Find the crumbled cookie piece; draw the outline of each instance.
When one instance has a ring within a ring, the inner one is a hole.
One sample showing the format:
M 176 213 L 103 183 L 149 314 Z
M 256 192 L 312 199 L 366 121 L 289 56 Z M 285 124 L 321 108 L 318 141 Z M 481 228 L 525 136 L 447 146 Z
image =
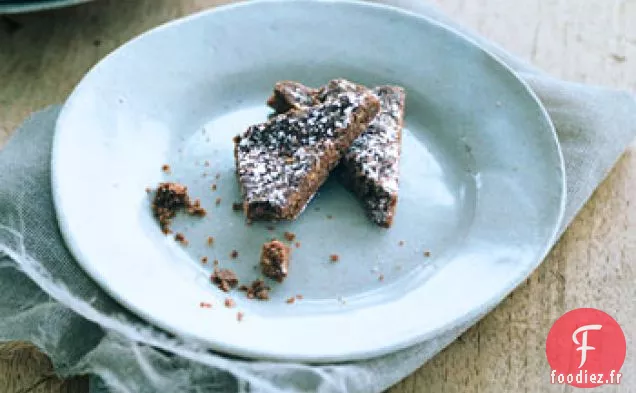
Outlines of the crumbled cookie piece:
M 399 246 L 404 246 L 405 242 L 402 240 L 401 239 L 398 243 Z
M 151 208 L 155 217 L 159 221 L 162 231 L 166 234 L 171 232 L 169 226 L 179 210 L 184 209 L 188 214 L 201 217 L 206 215 L 206 210 L 201 207 L 200 200 L 191 201 L 187 191 L 187 187 L 181 184 L 172 182 L 165 182 L 159 184 L 155 193 Z
M 217 185 L 216 184 L 212 184 L 211 186 L 211 190 L 214 191 L 218 190 L 217 189 Z
M 238 279 L 235 273 L 228 269 L 220 269 L 215 268 L 213 273 L 211 277 L 211 281 L 220 289 L 225 292 L 229 292 L 230 290 L 238 285 Z
M 238 258 L 239 254 L 237 250 L 232 250 L 230 254 L 230 258 L 234 259 Z
M 289 304 L 293 304 L 295 302 L 296 298 L 295 297 L 291 297 L 287 299 L 286 298 L 286 303 Z
M 163 172 L 168 173 L 171 171 L 171 167 L 167 164 L 162 165 L 162 168 L 161 168 Z
M 295 241 L 295 246 L 296 248 L 300 248 L 301 246 L 301 244 L 298 240 L 296 243 Z
M 284 234 L 285 239 L 290 242 L 294 241 L 296 237 L 296 235 L 294 233 L 286 231 Z
M 330 255 L 330 262 L 334 263 L 338 262 L 340 258 L 339 259 L 339 255 L 335 254 L 331 254 L 333 255 Z
M 423 255 L 426 257 L 430 257 L 431 256 L 431 252 L 429 251 L 424 251 Z
M 287 277 L 290 260 L 290 248 L 286 245 L 279 241 L 275 240 L 264 244 L 262 247 L 260 262 L 262 272 L 265 276 L 275 280 L 281 282 Z
M 190 202 L 186 186 L 176 183 L 160 183 L 156 191 L 152 205 L 152 209 L 154 216 L 158 219 L 162 229 L 164 232 L 169 229 L 171 221 L 179 210 L 188 207 Z
M 201 258 L 201 262 L 204 264 L 207 264 L 208 262 L 208 258 L 209 257 L 205 256 Z
M 215 240 L 213 236 L 208 236 L 207 239 L 207 245 L 210 246 L 214 245 L 214 242 Z
M 247 293 L 246 294 L 248 299 L 269 300 L 269 291 L 272 289 L 262 280 L 259 279 L 252 282 L 249 286 L 243 285 L 238 289 Z
M 212 304 L 210 303 L 204 302 L 200 302 L 200 308 L 212 308 Z

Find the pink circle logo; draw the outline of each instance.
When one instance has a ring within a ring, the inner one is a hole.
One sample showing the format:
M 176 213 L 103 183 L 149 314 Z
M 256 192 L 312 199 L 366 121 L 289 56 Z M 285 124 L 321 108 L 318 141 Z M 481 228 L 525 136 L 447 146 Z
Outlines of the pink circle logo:
M 624 333 L 620 326 L 611 316 L 604 312 L 593 308 L 581 308 L 570 311 L 557 320 L 549 332 L 546 343 L 546 356 L 551 367 L 550 382 L 554 384 L 566 384 L 574 387 L 585 388 L 591 388 L 606 385 L 619 385 L 621 377 L 620 370 L 623 365 L 626 355 L 626 341 Z

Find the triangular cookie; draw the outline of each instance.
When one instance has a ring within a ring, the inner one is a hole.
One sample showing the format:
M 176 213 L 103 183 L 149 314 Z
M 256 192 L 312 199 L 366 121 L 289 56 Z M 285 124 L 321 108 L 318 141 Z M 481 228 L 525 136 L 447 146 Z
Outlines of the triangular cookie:
M 380 100 L 380 111 L 362 135 L 355 140 L 343 158 L 339 168 L 346 186 L 356 194 L 364 205 L 371 219 L 380 226 L 389 228 L 392 224 L 398 199 L 400 149 L 405 105 L 405 93 L 403 88 L 395 86 L 381 86 L 371 90 Z M 277 83 L 274 89 L 274 94 L 267 103 L 280 114 L 291 109 L 296 110 L 325 101 L 345 92 L 353 92 L 360 95 L 368 94 L 367 88 L 339 78 L 330 82 L 321 89 L 313 89 L 296 82 L 286 81 Z
M 298 216 L 357 137 L 366 129 L 379 110 L 379 100 L 371 93 L 359 94 L 352 92 L 344 92 L 339 94 L 334 94 L 318 105 L 290 111 L 273 118 L 268 122 L 250 127 L 242 134 L 235 138 L 235 156 L 238 176 L 243 196 L 243 209 L 249 220 L 274 219 L 293 219 Z

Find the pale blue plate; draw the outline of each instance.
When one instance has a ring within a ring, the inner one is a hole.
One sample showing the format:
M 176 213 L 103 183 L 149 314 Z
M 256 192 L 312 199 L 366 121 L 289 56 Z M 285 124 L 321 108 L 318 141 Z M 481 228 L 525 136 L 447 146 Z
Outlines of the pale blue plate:
M 546 111 L 528 87 L 505 65 L 463 36 L 425 18 L 385 6 L 349 2 L 296 0 L 292 1 L 254 1 L 208 11 L 163 25 L 129 42 L 99 63 L 82 81 L 66 103 L 56 129 L 52 166 L 53 191 L 61 230 L 73 254 L 92 277 L 124 305 L 150 321 L 174 333 L 198 339 L 215 349 L 245 356 L 318 362 L 359 359 L 381 355 L 428 339 L 464 323 L 496 305 L 537 267 L 555 240 L 565 201 L 563 161 L 555 133 Z M 336 182 L 327 183 L 299 220 L 267 230 L 267 224 L 246 226 L 243 217 L 231 210 L 231 203 L 239 199 L 232 150 L 232 137 L 253 122 L 263 121 L 268 113 L 265 102 L 275 81 L 288 78 L 316 86 L 341 76 L 368 85 L 399 84 L 408 90 L 399 201 L 394 227 L 387 231 L 371 224 L 357 200 Z M 287 230 L 296 233 L 302 247 L 294 248 L 289 278 L 282 285 L 273 285 L 272 298 L 268 303 L 249 300 L 241 293 L 231 293 L 238 306 L 230 310 L 222 305 L 226 295 L 209 283 L 210 264 L 201 265 L 202 255 L 236 271 L 243 283 L 258 277 L 256 267 L 262 242 Z M 145 188 L 165 179 L 184 182 L 210 213 L 204 220 L 180 219 L 174 224 L 191 242 L 184 248 L 162 234 L 151 214 Z M 291 305 L 284 300 L 299 293 L 305 297 Z M 163 174 L 160 168 L 166 163 L 172 165 L 172 175 Z M 329 263 L 330 254 L 340 254 L 340 263 Z M 209 234 L 217 238 L 213 248 L 205 243 Z M 228 258 L 232 249 L 240 251 L 238 260 Z M 213 303 L 213 309 L 200 308 L 201 301 Z M 245 312 L 243 322 L 237 322 L 236 311 Z

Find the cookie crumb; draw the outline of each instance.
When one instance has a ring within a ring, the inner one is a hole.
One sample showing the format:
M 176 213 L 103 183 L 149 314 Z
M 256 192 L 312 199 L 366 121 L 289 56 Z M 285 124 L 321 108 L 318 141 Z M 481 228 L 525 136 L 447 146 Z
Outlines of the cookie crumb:
M 301 244 L 298 240 L 296 243 L 295 241 L 295 246 L 296 248 L 300 248 L 301 246 Z
M 293 304 L 295 302 L 296 298 L 295 297 L 291 297 L 287 299 L 286 298 L 286 303 L 289 304 Z
M 244 314 L 243 312 L 237 312 L 237 313 L 236 317 L 238 322 L 241 322 L 243 320 Z
M 296 235 L 294 233 L 286 231 L 284 234 L 285 239 L 290 242 L 292 242 L 296 237 Z
M 168 173 L 171 171 L 171 167 L 167 164 L 163 164 L 161 168 L 163 172 Z
M 200 302 L 200 308 L 212 308 L 212 304 L 210 303 L 204 302 Z
M 238 258 L 239 254 L 237 250 L 232 250 L 230 254 L 230 258 L 234 259 Z
M 240 202 L 234 202 L 232 205 L 232 210 L 235 211 L 242 211 L 243 209 L 243 204 Z
M 297 294 L 296 297 L 296 299 L 301 300 L 303 299 L 303 295 L 299 294 Z
M 262 280 L 259 279 L 252 282 L 249 286 L 243 285 L 238 290 L 246 292 L 247 299 L 269 300 L 269 292 L 271 288 L 265 284 L 266 283 Z
M 290 259 L 290 248 L 278 240 L 273 240 L 273 241 L 263 244 L 261 252 L 260 263 L 262 273 L 267 277 L 277 281 L 281 282 L 287 277 Z
M 204 264 L 207 264 L 208 262 L 208 258 L 209 257 L 205 256 L 201 258 L 201 262 Z
M 219 197 L 220 198 L 216 198 L 215 202 L 216 206 L 219 206 L 221 203 L 222 199 Z
M 221 175 L 222 174 L 218 173 L 215 175 L 215 179 L 218 179 L 216 180 L 220 179 Z
M 186 239 L 184 234 L 179 232 L 175 234 L 175 240 L 179 242 L 181 245 L 186 246 L 189 244 L 188 240 Z
M 329 258 L 331 263 L 336 263 L 338 262 L 340 258 L 339 259 L 339 255 L 335 254 L 331 254 Z
M 212 283 L 216 285 L 219 289 L 225 292 L 229 292 L 230 290 L 238 285 L 238 279 L 235 273 L 228 269 L 223 269 L 219 270 L 215 268 L 211 278 Z
M 218 265 L 219 267 L 219 260 L 217 259 L 216 258 L 213 262 L 213 266 L 217 267 Z
M 431 252 L 429 251 L 424 251 L 423 255 L 426 257 L 430 257 L 431 256 Z
M 232 298 L 226 298 L 224 302 L 225 307 L 227 308 L 231 308 L 235 307 L 236 303 L 235 302 Z
M 208 246 L 213 246 L 214 244 L 215 238 L 212 236 L 208 236 L 206 241 Z
M 382 273 L 378 278 L 379 281 L 384 281 L 385 277 Z
M 402 240 L 400 240 L 398 244 L 400 246 L 404 246 L 405 242 Z
M 218 190 L 217 189 L 217 185 L 216 184 L 212 184 L 211 186 L 211 190 L 214 191 Z
M 201 207 L 201 203 L 199 199 L 196 199 L 193 203 L 188 206 L 186 210 L 187 210 L 188 214 L 199 217 L 203 217 L 206 216 L 207 212 L 204 208 Z

